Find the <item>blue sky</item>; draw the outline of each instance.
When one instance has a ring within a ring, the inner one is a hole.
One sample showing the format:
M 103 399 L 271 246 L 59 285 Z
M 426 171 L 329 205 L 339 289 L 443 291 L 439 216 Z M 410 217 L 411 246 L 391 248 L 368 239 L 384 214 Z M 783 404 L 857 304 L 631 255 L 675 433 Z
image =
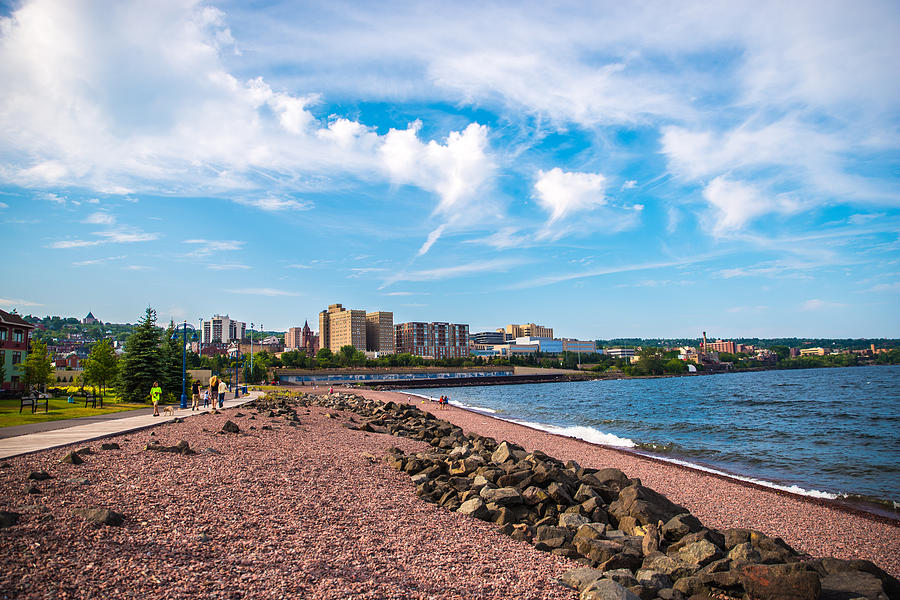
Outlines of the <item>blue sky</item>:
M 33 314 L 94 315 L 115 322 L 134 321 L 152 304 L 162 320 L 196 320 L 221 312 L 277 330 L 301 324 L 332 302 L 367 310 L 393 310 L 396 320 L 461 321 L 477 331 L 525 321 L 553 326 L 558 335 L 580 338 L 734 336 L 900 337 L 900 7 L 895 2 L 535 3 L 153 2 L 93 2 L 34 0 L 0 6 L 0 210 L 4 255 L 0 307 Z

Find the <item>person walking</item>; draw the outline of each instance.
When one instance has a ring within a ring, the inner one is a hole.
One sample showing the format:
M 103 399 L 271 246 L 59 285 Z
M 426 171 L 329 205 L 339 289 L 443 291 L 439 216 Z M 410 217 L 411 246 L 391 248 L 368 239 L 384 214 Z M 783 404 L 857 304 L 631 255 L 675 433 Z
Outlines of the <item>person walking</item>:
M 224 380 L 219 379 L 218 388 L 218 408 L 223 408 L 223 406 L 227 389 L 227 385 Z
M 156 380 L 152 387 L 150 392 L 151 400 L 153 404 L 154 410 L 153 416 L 159 416 L 158 404 L 160 400 L 162 392 L 161 388 Z
M 209 388 L 208 392 L 211 403 L 211 411 L 215 413 L 216 405 L 216 401 L 218 394 L 218 390 L 219 378 L 215 375 L 210 378 L 209 384 Z
M 191 411 L 199 410 L 200 394 L 200 385 L 199 381 L 195 380 L 192 383 L 191 392 L 192 390 L 192 406 Z

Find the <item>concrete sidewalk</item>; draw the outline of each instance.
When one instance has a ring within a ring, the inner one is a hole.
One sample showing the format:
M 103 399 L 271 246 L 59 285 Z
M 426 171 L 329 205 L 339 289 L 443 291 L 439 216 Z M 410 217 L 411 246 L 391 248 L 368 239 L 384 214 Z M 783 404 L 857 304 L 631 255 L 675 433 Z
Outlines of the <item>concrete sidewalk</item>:
M 153 416 L 151 411 L 139 410 L 142 414 L 121 418 L 97 420 L 86 424 L 59 428 L 47 431 L 41 431 L 0 439 L 0 459 L 70 444 L 88 441 L 147 428 L 179 418 L 188 417 L 206 412 L 193 411 L 189 409 L 176 409 L 174 415 Z M 265 392 L 255 391 L 236 399 L 225 399 L 224 409 L 236 407 L 262 396 Z

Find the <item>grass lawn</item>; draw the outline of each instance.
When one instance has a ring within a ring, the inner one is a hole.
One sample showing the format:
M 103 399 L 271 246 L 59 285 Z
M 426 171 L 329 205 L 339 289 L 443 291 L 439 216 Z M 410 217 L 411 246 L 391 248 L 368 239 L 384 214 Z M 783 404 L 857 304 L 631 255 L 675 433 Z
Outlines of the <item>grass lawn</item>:
M 114 403 L 114 396 L 109 395 L 104 398 L 104 408 L 85 408 L 83 400 L 79 401 L 76 397 L 76 404 L 69 404 L 66 397 L 52 397 L 49 401 L 49 412 L 45 413 L 42 405 L 33 415 L 30 406 L 24 407 L 19 415 L 20 399 L 0 400 L 0 427 L 6 427 L 40 422 L 62 420 L 88 416 L 93 416 L 141 408 L 146 408 L 153 405 L 147 404 Z

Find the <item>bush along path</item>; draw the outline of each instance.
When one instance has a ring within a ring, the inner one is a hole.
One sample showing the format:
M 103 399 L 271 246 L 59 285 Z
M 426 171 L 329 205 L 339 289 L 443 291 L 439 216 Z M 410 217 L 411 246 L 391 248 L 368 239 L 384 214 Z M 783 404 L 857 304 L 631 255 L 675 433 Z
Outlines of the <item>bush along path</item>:
M 429 443 L 434 449 L 409 455 L 394 447 L 385 458 L 395 468 L 410 475 L 419 497 L 453 511 L 497 524 L 506 535 L 582 564 L 564 575 L 561 582 L 578 590 L 581 600 L 617 599 L 672 600 L 711 598 L 719 599 L 798 600 L 869 598 L 875 600 L 900 598 L 900 582 L 869 561 L 811 557 L 800 554 L 783 541 L 749 529 L 709 529 L 685 509 L 617 469 L 584 469 L 572 460 L 566 463 L 540 452 L 529 452 L 514 444 L 470 433 L 412 405 L 376 401 L 352 394 L 306 395 L 279 391 L 250 403 L 274 416 L 296 419 L 295 407 L 314 404 L 331 410 L 353 412 L 362 419 L 348 418 L 344 425 L 350 429 L 407 437 Z M 334 418 L 347 418 L 339 413 L 329 413 Z

